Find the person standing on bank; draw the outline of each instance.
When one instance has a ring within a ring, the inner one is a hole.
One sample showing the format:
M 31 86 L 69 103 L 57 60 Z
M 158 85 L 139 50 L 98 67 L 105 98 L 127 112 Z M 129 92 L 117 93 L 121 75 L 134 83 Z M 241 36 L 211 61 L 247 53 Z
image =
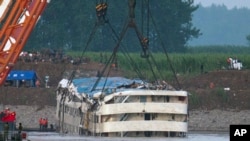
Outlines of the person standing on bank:
M 8 137 L 9 125 L 7 121 L 4 126 L 4 141 L 7 141 L 8 139 Z
M 19 123 L 18 132 L 20 135 L 23 129 L 22 124 L 22 123 Z
M 39 120 L 39 128 L 41 132 L 42 130 L 42 125 L 43 119 L 41 117 Z

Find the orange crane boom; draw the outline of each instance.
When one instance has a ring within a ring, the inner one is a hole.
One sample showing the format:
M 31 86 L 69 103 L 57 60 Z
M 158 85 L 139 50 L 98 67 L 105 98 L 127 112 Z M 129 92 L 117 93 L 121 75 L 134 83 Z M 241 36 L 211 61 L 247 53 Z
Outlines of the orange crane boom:
M 15 0 L 15 2 L 12 1 L 14 0 L 0 0 L 0 21 L 4 23 L 1 28 L 0 33 L 0 86 L 4 84 L 6 78 L 11 70 L 13 66 L 16 62 L 27 40 L 38 20 L 40 16 L 49 2 L 49 0 Z

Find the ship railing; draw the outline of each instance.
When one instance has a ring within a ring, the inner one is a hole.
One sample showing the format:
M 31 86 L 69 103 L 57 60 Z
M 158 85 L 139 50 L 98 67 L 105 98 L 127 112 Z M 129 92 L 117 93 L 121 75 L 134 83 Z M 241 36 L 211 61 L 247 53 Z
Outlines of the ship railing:
M 129 97 L 129 95 L 125 96 L 117 96 L 116 101 L 115 99 L 115 103 L 125 103 L 126 101 Z
M 128 132 L 122 132 L 120 133 L 121 137 L 123 137 L 127 136 Z
M 121 116 L 120 121 L 126 121 L 128 118 L 129 117 L 127 113 L 126 113 L 122 115 Z M 128 133 L 129 132 L 121 132 L 120 135 L 121 137 L 125 137 Z
M 121 115 L 120 121 L 125 121 L 126 119 L 127 121 L 128 115 L 126 112 L 125 114 Z

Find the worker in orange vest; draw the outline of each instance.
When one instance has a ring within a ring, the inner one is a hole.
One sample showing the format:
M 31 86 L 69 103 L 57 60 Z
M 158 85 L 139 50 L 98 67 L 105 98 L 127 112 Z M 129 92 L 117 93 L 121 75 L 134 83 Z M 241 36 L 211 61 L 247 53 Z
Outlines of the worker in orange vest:
M 39 120 L 39 124 L 40 132 L 42 129 L 42 120 L 44 119 L 40 118 Z
M 42 129 L 44 132 L 45 128 L 45 122 L 46 122 L 44 117 L 43 119 L 42 117 Z
M 48 119 L 46 117 L 44 120 L 44 125 L 46 131 L 48 127 Z

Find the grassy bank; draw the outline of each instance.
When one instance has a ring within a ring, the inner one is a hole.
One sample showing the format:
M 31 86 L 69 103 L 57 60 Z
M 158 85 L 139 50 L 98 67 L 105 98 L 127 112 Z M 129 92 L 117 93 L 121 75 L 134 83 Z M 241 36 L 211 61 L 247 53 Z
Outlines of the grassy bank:
M 207 47 L 195 47 L 189 48 L 188 53 L 169 53 L 168 57 L 163 53 L 153 53 L 153 59 L 149 59 L 151 67 L 146 59 L 141 57 L 139 53 L 130 53 L 126 54 L 120 53 L 117 54 L 117 62 L 119 67 L 126 71 L 126 74 L 130 77 L 138 77 L 138 74 L 134 73 L 140 71 L 140 75 L 144 76 L 147 79 L 153 79 L 154 75 L 158 78 L 171 79 L 173 78 L 173 72 L 172 67 L 177 74 L 188 75 L 193 75 L 197 74 L 201 72 L 201 66 L 203 66 L 203 72 L 224 69 L 228 69 L 227 58 L 231 57 L 236 58 L 242 62 L 243 62 L 243 68 L 247 70 L 250 66 L 250 57 L 248 52 L 250 52 L 250 48 L 246 47 L 225 46 L 221 47 L 213 46 Z M 108 58 L 111 54 L 111 52 L 86 52 L 83 56 L 91 58 L 91 60 L 100 62 L 104 63 L 110 58 Z M 80 52 L 69 52 L 67 53 L 73 56 L 80 56 Z

